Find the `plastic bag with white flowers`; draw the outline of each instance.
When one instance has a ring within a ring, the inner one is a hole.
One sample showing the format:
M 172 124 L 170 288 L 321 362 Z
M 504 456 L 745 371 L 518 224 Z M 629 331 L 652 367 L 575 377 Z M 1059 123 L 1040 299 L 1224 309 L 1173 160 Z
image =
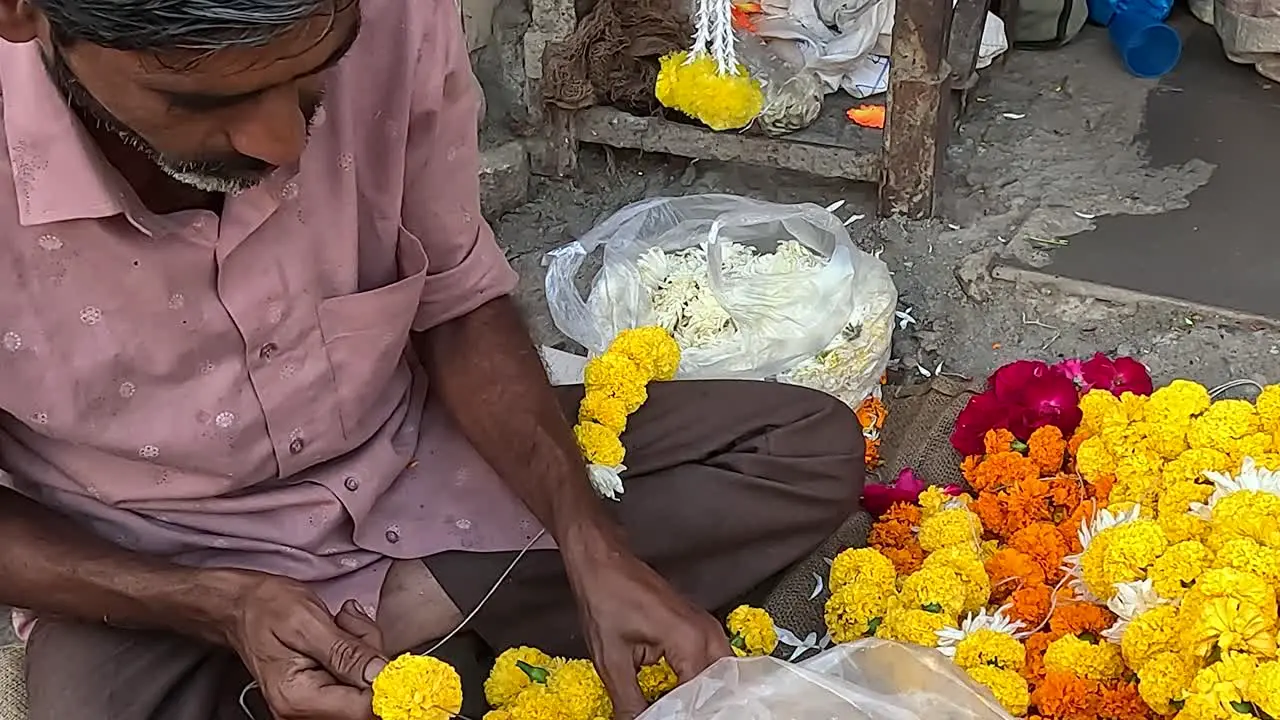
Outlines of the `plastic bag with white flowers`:
M 946 657 L 932 649 L 871 638 L 837 646 L 795 665 L 773 658 L 732 658 L 718 661 L 699 676 L 670 692 L 641 714 L 638 720 L 1002 720 L 1010 717 L 991 696 Z
M 813 204 L 784 205 L 724 194 L 650 198 L 623 208 L 578 240 L 549 253 L 545 292 L 556 327 L 595 356 L 623 329 L 656 324 L 671 330 L 683 352 L 677 379 L 771 378 L 824 390 L 855 406 L 876 387 L 888 360 L 897 292 L 885 263 L 854 246 L 842 222 L 830 212 Z M 578 285 L 585 261 L 600 252 L 603 263 L 584 300 Z

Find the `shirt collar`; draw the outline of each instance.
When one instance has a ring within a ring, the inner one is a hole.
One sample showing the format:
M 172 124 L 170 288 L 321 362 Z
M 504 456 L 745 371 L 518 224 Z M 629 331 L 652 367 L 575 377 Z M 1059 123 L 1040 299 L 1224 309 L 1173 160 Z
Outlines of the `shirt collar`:
M 0 41 L 0 97 L 10 168 L 13 174 L 20 225 L 27 226 L 77 219 L 93 219 L 114 216 L 124 212 L 124 196 L 119 190 L 118 176 L 107 164 L 84 128 L 50 78 L 43 64 L 37 42 L 14 44 Z

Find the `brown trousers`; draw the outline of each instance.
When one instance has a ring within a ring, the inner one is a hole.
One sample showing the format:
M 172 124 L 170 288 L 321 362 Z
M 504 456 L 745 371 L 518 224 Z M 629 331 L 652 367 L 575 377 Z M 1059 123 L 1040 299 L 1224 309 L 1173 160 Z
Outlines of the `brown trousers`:
M 855 509 L 863 481 L 863 440 L 854 414 L 826 394 L 788 385 L 743 381 L 669 382 L 655 386 L 622 438 L 628 450 L 625 496 L 611 508 L 627 534 L 631 548 L 687 596 L 709 610 L 721 610 L 805 556 L 830 535 Z M 246 720 L 238 698 L 250 676 L 232 652 L 172 634 L 132 631 L 51 619 L 39 621 L 28 644 L 27 677 L 32 720 Z M 586 650 L 563 566 L 556 551 L 529 552 L 469 625 L 494 650 L 519 644 L 536 645 L 556 655 L 585 656 Z M 464 614 L 472 610 L 515 556 L 511 553 L 450 552 L 424 559 L 428 568 Z M 558 390 L 567 416 L 575 418 L 581 387 Z

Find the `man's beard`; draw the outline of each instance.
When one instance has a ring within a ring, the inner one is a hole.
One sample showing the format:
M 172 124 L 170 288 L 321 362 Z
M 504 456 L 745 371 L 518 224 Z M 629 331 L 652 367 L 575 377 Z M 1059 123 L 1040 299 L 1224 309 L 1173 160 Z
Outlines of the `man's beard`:
M 71 107 L 87 122 L 92 122 L 117 136 L 128 146 L 142 153 L 165 173 L 177 181 L 205 192 L 218 193 L 237 193 L 254 187 L 275 170 L 274 166 L 260 159 L 238 154 L 217 158 L 186 160 L 169 157 L 159 151 L 141 136 L 117 118 L 88 91 L 74 74 L 58 49 L 49 54 L 41 53 L 46 68 L 51 78 Z M 319 107 L 318 99 L 305 108 L 308 129 Z

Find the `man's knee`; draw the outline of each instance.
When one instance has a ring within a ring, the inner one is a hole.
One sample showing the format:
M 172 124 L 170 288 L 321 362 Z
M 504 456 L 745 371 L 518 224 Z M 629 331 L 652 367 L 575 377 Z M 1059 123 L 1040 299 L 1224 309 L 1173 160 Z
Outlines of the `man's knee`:
M 803 485 L 803 492 L 817 500 L 833 530 L 858 509 L 865 481 L 865 439 L 856 413 L 840 400 L 823 392 L 799 386 L 784 386 L 785 402 L 793 407 L 793 426 L 784 434 L 786 445 L 777 449 L 783 456 L 795 459 L 798 466 L 809 471 L 795 474 L 795 482 Z
M 123 630 L 104 626 L 41 618 L 34 628 L 26 651 L 26 674 L 30 720 L 68 720 L 108 718 L 118 720 L 238 720 L 243 717 L 236 688 L 249 683 L 249 676 L 233 653 L 172 634 Z

